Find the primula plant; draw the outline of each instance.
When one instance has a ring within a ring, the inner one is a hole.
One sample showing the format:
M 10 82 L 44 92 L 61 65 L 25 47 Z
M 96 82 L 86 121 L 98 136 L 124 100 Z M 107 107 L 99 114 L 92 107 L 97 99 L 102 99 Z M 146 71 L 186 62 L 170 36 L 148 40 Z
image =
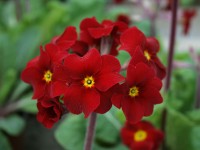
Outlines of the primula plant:
M 78 34 L 75 27 L 68 26 L 62 34 L 53 38 L 50 42 L 45 45 L 40 47 L 40 55 L 30 60 L 21 75 L 22 80 L 33 87 L 33 99 L 37 99 L 37 105 L 38 111 L 37 118 L 45 127 L 50 128 L 63 117 L 62 116 L 67 113 L 79 114 L 83 113 L 86 118 L 91 116 L 87 132 L 85 144 L 85 149 L 90 150 L 91 148 L 93 132 L 96 118 L 96 114 L 103 114 L 109 111 L 112 105 L 122 109 L 127 120 L 127 126 L 129 124 L 138 127 L 139 131 L 135 130 L 129 134 L 131 142 L 133 139 L 133 144 L 123 142 L 131 148 L 137 146 L 137 142 L 144 146 L 150 142 L 148 148 L 152 150 L 156 149 L 160 142 L 156 142 L 156 138 L 163 137 L 161 133 L 157 135 L 156 129 L 154 134 L 153 126 L 144 122 L 138 123 L 143 117 L 151 115 L 155 104 L 162 103 L 163 100 L 159 92 L 162 86 L 161 80 L 165 77 L 166 72 L 164 67 L 157 56 L 159 49 L 159 43 L 154 37 L 147 37 L 136 27 L 130 27 L 124 22 L 114 22 L 110 20 L 103 20 L 100 24 L 94 17 L 84 19 L 80 24 L 80 33 Z M 130 58 L 123 67 L 116 56 L 117 56 L 120 50 L 126 51 L 130 54 Z M 124 142 L 127 138 L 125 132 L 130 127 L 125 127 L 122 131 L 122 138 Z M 148 142 L 139 142 L 146 139 L 147 136 Z M 126 71 L 125 77 L 121 73 Z

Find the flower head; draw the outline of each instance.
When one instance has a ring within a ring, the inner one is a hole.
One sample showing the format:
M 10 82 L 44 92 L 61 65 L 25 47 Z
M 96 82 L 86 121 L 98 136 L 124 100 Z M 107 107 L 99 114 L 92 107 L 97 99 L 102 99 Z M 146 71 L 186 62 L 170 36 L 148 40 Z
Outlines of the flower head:
M 145 36 L 140 30 L 135 27 L 133 27 L 128 29 L 123 33 L 122 34 L 120 40 L 121 41 L 121 45 L 120 49 L 125 50 L 132 56 L 132 60 L 131 64 L 135 65 L 141 61 L 145 63 L 154 69 L 157 76 L 161 79 L 163 79 L 164 78 L 166 74 L 166 70 L 164 66 L 161 62 L 157 56 L 157 54 L 159 51 L 159 43 L 156 39 L 151 37 L 147 38 Z
M 128 146 L 131 150 L 152 150 L 158 150 L 159 146 L 160 145 L 162 141 L 164 136 L 162 132 L 159 130 L 155 129 L 151 123 L 146 121 L 141 121 L 136 124 L 132 124 L 128 122 L 127 121 L 125 125 L 121 130 L 121 137 L 124 144 Z
M 136 65 L 129 65 L 128 69 L 127 70 L 127 74 L 126 81 L 121 85 L 119 85 L 118 90 L 113 96 L 112 99 L 112 103 L 117 107 L 122 109 L 125 115 L 127 120 L 133 123 L 135 123 L 141 120 L 143 116 L 148 116 L 152 114 L 154 105 L 162 102 L 162 98 L 159 92 L 160 89 L 162 85 L 161 81 L 155 76 L 153 69 L 152 69 L 143 63 L 139 63 Z
M 39 99 L 38 104 L 37 102 L 37 107 L 39 111 L 37 115 L 37 120 L 43 124 L 46 128 L 51 128 L 55 123 L 59 121 L 64 111 L 64 110 L 61 103 L 60 103 L 58 98 L 42 98 L 44 99 Z
M 59 70 L 64 70 L 65 74 L 59 74 L 55 75 L 57 79 L 62 79 L 62 81 L 56 82 L 53 87 L 54 91 L 55 91 L 54 96 L 65 94 L 63 99 L 66 106 L 69 111 L 76 114 L 84 113 L 86 117 L 97 108 L 101 113 L 104 108 L 100 108 L 98 106 L 107 107 L 105 102 L 108 103 L 109 109 L 111 104 L 110 99 L 109 89 L 124 79 L 119 73 L 120 69 L 120 65 L 118 60 L 114 57 L 110 55 L 106 55 L 100 56 L 99 52 L 95 49 L 91 49 L 82 57 L 75 54 L 70 55 L 65 59 L 64 64 Z

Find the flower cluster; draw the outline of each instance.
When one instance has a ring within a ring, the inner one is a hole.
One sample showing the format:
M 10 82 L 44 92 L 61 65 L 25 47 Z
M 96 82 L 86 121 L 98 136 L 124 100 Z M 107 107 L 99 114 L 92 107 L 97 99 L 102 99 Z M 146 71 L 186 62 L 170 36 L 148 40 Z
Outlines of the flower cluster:
M 149 122 L 145 121 L 141 121 L 136 124 L 132 124 L 127 122 L 121 131 L 121 137 L 124 144 L 128 146 L 131 150 L 158 150 L 159 146 L 161 143 L 164 137 L 164 134 L 159 130 L 155 129 L 153 125 Z
M 154 38 L 147 38 L 140 30 L 135 27 L 129 28 L 127 24 L 119 21 L 115 22 L 109 20 L 105 20 L 100 23 L 94 17 L 84 19 L 80 24 L 80 34 L 76 33 L 76 28 L 71 26 L 66 28 L 62 34 L 53 38 L 50 42 L 43 47 L 40 47 L 40 55 L 31 60 L 23 71 L 21 75 L 22 80 L 33 87 L 33 99 L 37 99 L 37 106 L 39 111 L 36 118 L 48 128 L 50 128 L 59 120 L 66 110 L 74 114 L 84 113 L 86 118 L 93 112 L 102 114 L 107 112 L 113 105 L 122 109 L 128 121 L 134 123 L 140 121 L 142 117 L 151 115 L 154 105 L 162 102 L 162 98 L 159 92 L 162 85 L 161 80 L 165 75 L 165 69 L 158 58 L 157 53 L 159 50 L 159 42 Z M 124 50 L 130 53 L 131 59 L 127 69 L 127 76 L 125 77 L 120 74 L 121 68 L 119 61 L 115 56 L 118 55 L 118 50 Z

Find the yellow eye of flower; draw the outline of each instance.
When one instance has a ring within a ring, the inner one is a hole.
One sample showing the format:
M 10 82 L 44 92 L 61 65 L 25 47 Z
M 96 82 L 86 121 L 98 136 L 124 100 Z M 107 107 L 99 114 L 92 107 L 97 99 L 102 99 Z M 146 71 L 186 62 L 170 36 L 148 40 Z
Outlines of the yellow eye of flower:
M 147 132 L 143 130 L 137 130 L 139 131 L 135 132 L 133 137 L 134 139 L 134 141 L 139 142 L 144 141 L 147 137 Z
M 129 96 L 134 97 L 138 96 L 139 94 L 139 88 L 135 86 L 133 86 L 133 87 L 129 89 Z
M 144 55 L 148 61 L 151 59 L 151 56 L 147 50 L 145 50 L 144 53 Z
M 94 78 L 91 76 L 86 76 L 83 81 L 83 86 L 87 87 L 85 88 L 90 88 L 94 87 L 95 81 L 94 83 Z
M 46 70 L 48 71 L 45 71 L 43 78 L 44 81 L 45 79 L 46 83 L 47 83 L 51 82 L 52 78 L 52 74 L 53 75 L 51 71 L 50 70 Z

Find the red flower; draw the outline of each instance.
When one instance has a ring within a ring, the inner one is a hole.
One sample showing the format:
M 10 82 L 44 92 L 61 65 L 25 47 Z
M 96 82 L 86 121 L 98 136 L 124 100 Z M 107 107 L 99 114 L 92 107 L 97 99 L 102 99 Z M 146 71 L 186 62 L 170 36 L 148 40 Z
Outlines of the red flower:
M 89 46 L 90 47 L 94 47 L 98 49 L 99 49 L 103 39 L 104 41 L 105 39 L 105 44 L 110 47 L 105 47 L 107 48 L 109 52 L 108 53 L 112 55 L 117 55 L 118 53 L 117 48 L 120 42 L 119 43 L 119 38 L 122 32 L 126 30 L 128 27 L 125 23 L 121 22 L 117 22 L 115 23 L 109 20 L 104 20 L 101 24 L 97 22 L 97 21 L 94 17 L 92 18 L 87 18 L 82 21 L 80 25 L 81 32 L 80 33 L 80 40 L 88 44 Z
M 67 50 L 72 47 L 75 43 L 77 39 L 77 37 L 76 28 L 72 26 L 68 26 L 70 27 L 67 27 L 63 33 L 61 34 L 63 35 L 58 36 L 53 38 L 51 42 L 52 43 L 60 47 L 61 50 Z
M 65 52 L 60 51 L 58 47 L 52 44 L 49 44 L 45 46 L 46 51 L 43 50 L 41 46 L 40 54 L 41 55 L 33 59 L 28 63 L 26 67 L 23 71 L 21 75 L 21 79 L 25 82 L 31 84 L 33 88 L 34 92 L 33 99 L 38 99 L 43 97 L 44 96 L 50 96 L 51 98 L 51 86 L 53 81 L 54 83 L 54 69 L 57 64 L 61 63 L 62 59 L 67 55 L 69 55 Z
M 136 124 L 132 124 L 127 122 L 123 128 L 121 130 L 121 137 L 124 144 L 128 146 L 131 150 L 158 150 L 159 146 L 161 143 L 164 137 L 164 134 L 159 130 L 155 129 L 151 123 L 146 121 L 142 121 Z
M 184 9 L 182 16 L 182 22 L 183 30 L 183 34 L 187 35 L 189 32 L 189 31 L 191 24 L 192 19 L 196 16 L 196 10 L 192 9 L 191 10 L 189 9 L 185 10 Z
M 51 128 L 55 123 L 59 121 L 64 111 L 64 110 L 61 103 L 60 103 L 58 98 L 54 98 L 50 99 L 44 98 L 45 99 L 40 99 L 37 104 L 37 107 L 39 111 L 37 115 L 37 120 L 43 124 L 46 128 Z
M 54 91 L 54 96 L 64 94 L 64 102 L 68 110 L 73 113 L 76 114 L 84 113 L 86 118 L 91 112 L 95 111 L 103 113 L 108 109 L 104 107 L 110 107 L 110 98 L 109 89 L 124 79 L 119 73 L 120 69 L 120 65 L 118 60 L 114 57 L 110 55 L 106 55 L 100 56 L 99 52 L 95 49 L 90 49 L 82 58 L 75 54 L 72 54 L 67 57 L 64 62 L 64 65 L 59 68 L 55 77 L 61 80 L 56 82 L 55 82 L 53 87 Z
M 125 0 L 114 0 L 114 3 L 119 4 L 123 3 Z
M 126 23 L 128 26 L 131 22 L 131 21 L 129 16 L 125 14 L 119 14 L 117 17 L 117 21 L 120 21 Z
M 145 62 L 147 64 L 153 68 L 154 68 L 155 71 L 157 76 L 161 79 L 163 79 L 164 78 L 166 74 L 166 70 L 162 63 L 160 61 L 158 57 L 157 58 L 157 54 L 159 51 L 159 42 L 154 38 L 146 38 L 144 34 L 138 29 L 135 27 L 133 27 L 128 29 L 123 33 L 122 34 L 120 39 L 121 43 L 121 47 L 119 49 L 125 50 L 130 53 L 130 54 L 133 58 L 133 63 L 136 64 L 141 61 Z M 139 46 L 142 52 L 141 54 L 143 55 L 145 59 L 144 59 L 141 57 L 135 56 L 139 54 L 138 53 L 137 48 L 138 50 L 138 46 Z
M 161 90 L 162 83 L 155 75 L 153 69 L 152 69 L 143 63 L 138 63 L 137 65 L 133 66 L 134 65 L 129 65 L 127 71 L 127 77 L 125 83 L 119 86 L 119 91 L 114 94 L 112 98 L 112 102 L 116 107 L 121 108 L 125 115 L 127 120 L 133 123 L 135 123 L 141 120 L 143 116 L 148 116 L 152 114 L 154 105 L 162 102 L 162 98 L 159 92 L 160 88 Z

